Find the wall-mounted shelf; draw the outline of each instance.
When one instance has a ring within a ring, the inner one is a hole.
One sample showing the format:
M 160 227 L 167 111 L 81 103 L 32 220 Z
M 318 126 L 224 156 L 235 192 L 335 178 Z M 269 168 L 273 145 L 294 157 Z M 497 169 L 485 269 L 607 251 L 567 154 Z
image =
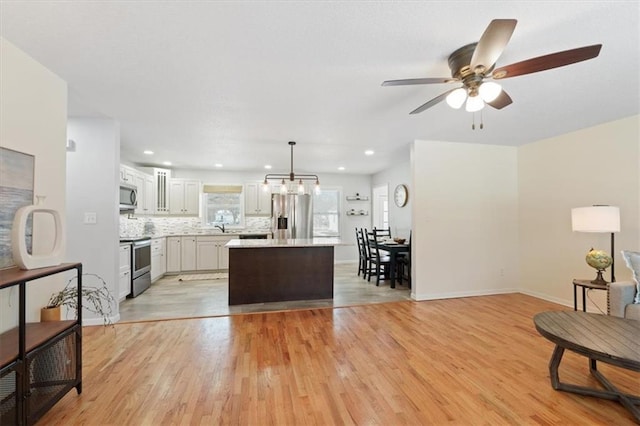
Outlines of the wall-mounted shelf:
M 346 200 L 349 201 L 369 201 L 369 197 L 367 196 L 361 196 L 358 194 L 351 196 L 346 196 Z
M 349 216 L 365 216 L 369 215 L 369 213 L 368 211 L 360 210 L 349 210 L 345 213 Z

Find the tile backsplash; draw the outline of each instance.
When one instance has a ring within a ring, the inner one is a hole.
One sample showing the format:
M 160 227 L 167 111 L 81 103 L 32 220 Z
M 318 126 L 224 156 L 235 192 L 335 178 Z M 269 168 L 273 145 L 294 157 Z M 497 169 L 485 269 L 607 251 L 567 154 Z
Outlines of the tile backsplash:
M 218 229 L 204 228 L 203 229 L 201 219 L 197 217 L 139 216 L 130 216 L 125 214 L 121 214 L 119 224 L 120 237 L 129 237 L 145 235 L 156 236 L 207 233 L 219 233 Z M 270 218 L 266 217 L 245 217 L 245 225 L 243 229 L 232 228 L 227 230 L 228 233 L 238 233 L 242 232 L 247 233 L 255 232 L 257 233 L 270 232 Z

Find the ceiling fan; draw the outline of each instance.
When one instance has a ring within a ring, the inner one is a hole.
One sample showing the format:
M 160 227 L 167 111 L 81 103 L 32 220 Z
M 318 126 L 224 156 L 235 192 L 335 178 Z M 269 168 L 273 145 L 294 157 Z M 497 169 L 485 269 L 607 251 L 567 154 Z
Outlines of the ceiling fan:
M 417 114 L 445 100 L 453 108 L 458 109 L 466 102 L 466 110 L 470 112 L 480 111 L 487 104 L 496 109 L 501 109 L 512 103 L 510 96 L 496 83 L 485 79 L 498 80 L 543 71 L 568 65 L 597 57 L 601 49 L 601 44 L 582 47 L 554 53 L 495 68 L 495 64 L 509 41 L 517 23 L 516 19 L 496 19 L 491 21 L 478 42 L 466 45 L 453 52 L 447 60 L 451 71 L 452 78 L 421 78 L 383 81 L 382 86 L 394 86 L 424 84 L 462 83 L 462 86 L 447 91 L 413 110 L 410 114 Z

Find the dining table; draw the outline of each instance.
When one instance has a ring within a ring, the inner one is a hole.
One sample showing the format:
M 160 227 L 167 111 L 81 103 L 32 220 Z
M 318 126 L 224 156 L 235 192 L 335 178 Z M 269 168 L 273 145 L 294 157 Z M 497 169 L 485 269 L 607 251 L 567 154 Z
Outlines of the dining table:
M 399 254 L 403 253 L 407 253 L 407 255 L 410 255 L 410 245 L 406 244 L 400 244 L 392 240 L 382 240 L 378 242 L 378 249 L 386 251 L 389 253 L 390 261 L 390 287 L 395 289 L 396 279 L 397 259 Z

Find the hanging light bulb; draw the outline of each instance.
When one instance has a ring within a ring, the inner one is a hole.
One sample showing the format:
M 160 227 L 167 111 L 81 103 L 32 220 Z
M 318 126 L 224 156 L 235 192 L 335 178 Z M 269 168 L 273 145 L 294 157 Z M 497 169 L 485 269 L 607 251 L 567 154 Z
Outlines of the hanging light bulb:
M 501 93 L 502 89 L 500 85 L 494 82 L 484 82 L 480 85 L 479 90 L 479 94 L 484 102 L 491 102 L 496 99 L 499 95 Z
M 314 189 L 316 194 L 319 195 L 321 193 L 320 184 L 319 180 L 316 180 L 315 187 Z
M 282 179 L 280 190 L 280 192 L 282 195 L 286 195 L 288 191 L 287 189 L 287 185 L 284 179 Z
M 446 98 L 446 101 L 449 106 L 455 109 L 459 109 L 464 103 L 467 98 L 467 93 L 465 89 L 461 87 L 452 91 Z
M 484 103 L 481 97 L 476 95 L 477 96 L 469 96 L 467 99 L 466 106 L 465 108 L 467 112 L 475 112 L 480 110 L 484 108 Z
M 304 189 L 304 185 L 302 181 L 302 179 L 300 179 L 298 187 L 298 193 L 301 195 L 303 195 L 305 191 Z
M 269 190 L 269 184 L 266 178 L 265 178 L 263 182 L 262 188 L 264 192 L 268 192 Z

